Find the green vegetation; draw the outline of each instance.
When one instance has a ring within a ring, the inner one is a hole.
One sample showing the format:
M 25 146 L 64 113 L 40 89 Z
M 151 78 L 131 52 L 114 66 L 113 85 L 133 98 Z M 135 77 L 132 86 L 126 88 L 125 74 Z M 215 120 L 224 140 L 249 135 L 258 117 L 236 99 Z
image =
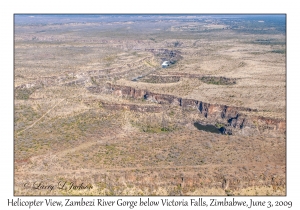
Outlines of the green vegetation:
M 151 40 L 155 42 L 156 42 L 155 38 L 151 38 L 153 37 L 149 38 Z
M 96 81 L 95 77 L 90 77 L 92 84 L 97 85 L 98 85 L 97 81 Z
M 159 127 L 149 126 L 145 126 L 147 127 L 143 127 L 142 130 L 144 132 L 153 133 L 168 132 L 172 131 L 175 129 L 168 127 Z
M 201 77 L 200 80 L 205 83 L 209 84 L 218 85 L 231 85 L 236 84 L 236 80 L 234 79 L 222 77 Z
M 270 52 L 275 53 L 282 54 L 286 54 L 286 50 L 284 49 L 276 49 L 278 50 L 273 50 Z
M 141 132 L 150 133 L 157 133 L 168 132 L 175 131 L 176 129 L 176 127 L 172 125 L 167 126 L 165 121 L 165 125 L 160 125 L 156 123 L 152 123 L 146 122 L 145 124 L 140 122 L 138 122 L 130 121 L 131 125 L 138 128 Z
M 15 99 L 21 100 L 25 100 L 29 99 L 30 95 L 38 88 L 32 87 L 34 88 L 21 88 L 23 89 L 19 88 L 15 89 Z
M 141 80 L 142 82 L 151 83 L 174 83 L 180 81 L 180 77 L 178 76 L 148 76 L 146 77 Z
M 219 129 L 223 127 L 225 127 L 225 125 L 220 123 L 216 123 L 215 126 Z

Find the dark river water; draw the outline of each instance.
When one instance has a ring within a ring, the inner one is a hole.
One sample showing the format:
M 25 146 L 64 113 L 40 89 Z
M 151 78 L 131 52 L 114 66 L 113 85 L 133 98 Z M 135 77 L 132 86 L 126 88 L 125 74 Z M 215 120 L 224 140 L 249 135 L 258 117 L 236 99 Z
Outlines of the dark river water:
M 196 122 L 195 124 L 194 122 L 194 126 L 199 130 L 202 130 L 208 132 L 214 133 L 218 133 L 221 134 L 221 133 L 220 129 L 219 129 L 213 125 L 202 125 Z

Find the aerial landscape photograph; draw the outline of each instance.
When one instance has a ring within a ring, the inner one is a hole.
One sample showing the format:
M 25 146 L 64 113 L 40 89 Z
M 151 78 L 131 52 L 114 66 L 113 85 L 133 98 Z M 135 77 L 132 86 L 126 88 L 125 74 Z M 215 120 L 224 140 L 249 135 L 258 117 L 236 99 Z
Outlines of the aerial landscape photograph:
M 281 14 L 14 14 L 14 101 L 14 139 L 13 184 L 14 196 L 92 196 L 249 196 L 287 196 L 286 167 L 286 14 Z

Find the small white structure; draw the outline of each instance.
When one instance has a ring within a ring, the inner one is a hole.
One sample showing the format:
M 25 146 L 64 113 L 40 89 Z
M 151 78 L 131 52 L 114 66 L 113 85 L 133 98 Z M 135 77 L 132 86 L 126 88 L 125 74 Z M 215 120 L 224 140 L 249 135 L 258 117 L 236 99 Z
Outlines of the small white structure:
M 169 62 L 168 61 L 164 61 L 162 64 L 162 68 L 165 68 L 169 66 Z

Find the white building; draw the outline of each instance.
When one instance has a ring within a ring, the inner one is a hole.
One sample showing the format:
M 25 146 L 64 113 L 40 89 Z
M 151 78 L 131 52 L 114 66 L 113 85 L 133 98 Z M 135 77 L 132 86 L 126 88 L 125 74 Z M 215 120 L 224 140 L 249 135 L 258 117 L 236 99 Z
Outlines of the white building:
M 162 68 L 165 68 L 169 66 L 169 62 L 168 61 L 164 61 L 162 64 Z

